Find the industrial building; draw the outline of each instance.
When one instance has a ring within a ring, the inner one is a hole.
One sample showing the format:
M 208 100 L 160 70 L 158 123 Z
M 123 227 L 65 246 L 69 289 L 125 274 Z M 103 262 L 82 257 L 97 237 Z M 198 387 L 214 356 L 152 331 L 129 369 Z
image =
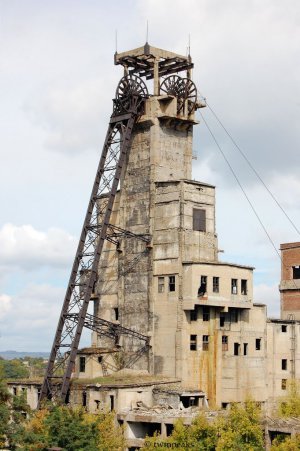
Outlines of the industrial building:
M 104 223 L 113 187 L 103 191 L 95 197 L 96 221 L 106 227 L 96 271 L 90 266 L 80 268 L 78 299 L 86 299 L 93 304 L 93 315 L 77 313 L 76 322 L 92 329 L 91 347 L 79 349 L 75 338 L 68 355 L 70 368 L 62 382 L 65 388 L 63 395 L 68 403 L 84 405 L 91 413 L 106 409 L 115 410 L 119 422 L 124 424 L 130 448 L 135 449 L 142 445 L 144 437 L 157 431 L 165 437 L 171 433 L 174 422 L 180 416 L 189 424 L 200 409 L 226 408 L 233 402 L 242 402 L 250 396 L 271 412 L 277 400 L 286 393 L 289 379 L 300 379 L 300 243 L 282 244 L 281 311 L 281 319 L 268 319 L 266 306 L 253 300 L 253 267 L 220 260 L 215 215 L 215 187 L 204 182 L 192 180 L 193 128 L 197 125 L 196 110 L 205 106 L 205 102 L 197 97 L 197 89 L 192 80 L 193 63 L 190 55 L 183 56 L 147 45 L 115 56 L 115 64 L 123 66 L 124 76 L 118 88 L 110 124 L 123 124 L 121 117 L 130 112 L 131 97 L 142 93 L 143 105 L 127 135 L 128 147 L 113 194 L 109 223 Z M 27 389 L 29 404 L 36 408 L 42 383 L 29 381 L 21 386 Z M 46 397 L 59 347 L 59 338 L 54 343 L 47 381 L 42 387 Z M 140 81 L 144 78 L 153 82 L 153 91 L 149 95 Z M 69 322 L 75 320 L 75 313 L 63 311 Z M 121 154 L 122 146 L 121 140 L 112 141 Z M 94 241 L 103 239 L 98 234 Z M 80 294 L 88 286 L 90 290 Z

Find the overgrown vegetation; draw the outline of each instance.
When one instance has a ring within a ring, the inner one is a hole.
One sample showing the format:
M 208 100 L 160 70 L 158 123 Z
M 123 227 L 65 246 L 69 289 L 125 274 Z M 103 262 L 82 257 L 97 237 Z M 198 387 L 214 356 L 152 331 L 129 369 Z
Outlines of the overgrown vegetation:
M 175 423 L 174 429 L 170 437 L 163 440 L 158 436 L 146 439 L 145 446 L 141 449 L 151 451 L 162 451 L 166 449 L 167 444 L 176 444 L 176 450 L 183 451 L 187 450 L 196 451 L 238 451 L 243 450 L 260 451 L 264 450 L 264 437 L 260 422 L 260 409 L 254 401 L 248 400 L 244 406 L 239 404 L 233 404 L 227 416 L 219 416 L 213 421 L 208 421 L 204 415 L 198 416 L 193 422 L 191 426 L 185 426 L 181 420 Z
M 44 375 L 46 365 L 46 361 L 42 358 L 28 357 L 17 359 L 7 360 L 0 357 L 0 377 L 3 379 L 23 379 L 41 377 Z
M 293 380 L 288 382 L 288 393 L 286 397 L 282 399 L 282 400 L 279 404 L 279 415 L 282 417 L 293 417 L 300 418 L 300 385 L 298 381 Z

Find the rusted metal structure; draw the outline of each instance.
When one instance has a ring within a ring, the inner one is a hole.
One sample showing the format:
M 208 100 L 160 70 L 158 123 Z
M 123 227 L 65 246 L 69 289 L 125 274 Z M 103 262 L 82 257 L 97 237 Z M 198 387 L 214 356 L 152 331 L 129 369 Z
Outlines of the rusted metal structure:
M 117 342 L 120 335 L 130 336 L 141 341 L 141 346 L 138 355 L 149 347 L 149 337 L 130 329 L 89 314 L 88 307 L 96 280 L 99 262 L 105 239 L 118 245 L 120 237 L 128 236 L 143 240 L 146 244 L 150 242 L 150 235 L 138 235 L 110 224 L 110 218 L 122 171 L 129 151 L 133 127 L 144 110 L 144 104 L 149 95 L 145 82 L 140 77 L 154 80 L 154 95 L 168 95 L 177 98 L 177 114 L 187 111 L 189 115 L 196 108 L 197 96 L 196 87 L 190 78 L 193 65 L 190 56 L 186 57 L 151 47 L 146 42 L 145 46 L 131 51 L 115 55 L 115 63 L 124 66 L 124 75 L 118 84 L 113 105 L 113 112 L 110 119 L 106 136 L 79 242 L 55 336 L 45 376 L 40 393 L 39 403 L 46 398 L 64 402 L 68 392 L 72 373 L 83 327 L 87 327 L 98 334 L 112 338 Z M 186 78 L 171 74 L 186 70 Z M 166 77 L 161 83 L 160 76 Z

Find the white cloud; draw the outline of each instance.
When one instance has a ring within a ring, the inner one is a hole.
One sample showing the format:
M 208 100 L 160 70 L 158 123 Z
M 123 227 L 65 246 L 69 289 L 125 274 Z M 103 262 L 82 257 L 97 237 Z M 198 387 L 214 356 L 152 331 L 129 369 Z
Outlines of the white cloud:
M 12 300 L 11 296 L 5 295 L 7 294 L 3 294 L 1 295 L 0 296 L 0 319 L 4 317 L 6 314 L 11 308 L 11 304 Z
M 30 284 L 24 288 L 21 292 L 13 296 L 9 297 L 9 301 L 5 298 L 4 304 L 10 306 L 0 316 L 1 350 L 12 349 L 22 351 L 49 351 L 53 340 L 61 309 L 65 293 L 65 289 L 60 287 L 55 287 L 48 284 Z M 85 335 L 83 335 L 82 344 L 84 346 Z M 0 306 L 1 302 L 2 296 L 0 299 Z
M 7 222 L 0 230 L 0 259 L 2 267 L 14 267 L 29 270 L 37 269 L 44 266 L 64 267 L 70 265 L 71 259 L 74 254 L 76 242 L 75 238 L 63 230 L 55 228 L 51 228 L 44 232 L 39 231 L 30 225 L 17 226 Z

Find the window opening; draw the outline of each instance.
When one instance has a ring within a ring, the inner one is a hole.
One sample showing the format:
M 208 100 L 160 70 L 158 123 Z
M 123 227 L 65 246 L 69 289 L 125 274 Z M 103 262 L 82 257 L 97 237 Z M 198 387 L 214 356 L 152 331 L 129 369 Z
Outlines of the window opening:
M 287 379 L 282 379 L 281 382 L 281 388 L 282 390 L 286 390 L 287 388 Z
M 219 293 L 219 277 L 213 277 L 213 292 L 215 293 Z
M 243 346 L 243 354 L 246 355 L 248 354 L 248 343 L 244 343 Z
M 256 350 L 260 350 L 261 348 L 261 339 L 259 338 L 257 338 L 255 342 Z
M 165 278 L 160 276 L 159 278 L 158 276 L 158 293 L 162 293 L 164 292 L 165 284 L 165 280 L 164 280 Z
M 114 313 L 116 322 L 118 319 L 119 321 L 119 309 L 118 308 L 114 308 Z
M 224 314 L 220 314 L 220 327 L 224 327 L 225 325 L 225 316 Z
M 203 335 L 202 338 L 202 347 L 203 351 L 207 351 L 209 348 L 209 336 L 207 335 Z
M 233 294 L 237 294 L 237 279 L 231 279 L 231 293 Z
M 228 336 L 223 335 L 222 338 L 222 351 L 228 351 Z
M 282 325 L 281 327 L 281 331 L 284 333 L 288 332 L 287 331 L 287 325 Z
M 206 210 L 202 209 L 195 209 L 194 207 L 193 212 L 193 230 L 196 231 L 206 232 Z
M 87 395 L 86 391 L 83 391 L 82 394 L 82 406 L 85 407 L 87 406 Z
M 238 343 L 234 343 L 234 355 L 237 356 L 240 354 L 240 344 Z
M 298 265 L 299 266 L 295 266 L 291 269 L 293 269 L 293 279 L 300 279 L 300 266 Z
M 79 360 L 79 371 L 81 372 L 85 372 L 86 362 L 86 361 L 85 357 L 80 357 Z
M 282 371 L 283 370 L 287 370 L 287 359 L 282 359 L 281 364 Z
M 175 292 L 175 276 L 169 276 L 169 291 L 171 292 Z
M 197 321 L 197 310 L 195 309 L 196 310 L 191 310 L 190 313 L 190 320 L 193 321 Z
M 210 319 L 210 308 L 208 307 L 203 307 L 203 321 L 209 321 Z
M 207 276 L 201 276 L 200 281 L 200 286 L 198 290 L 198 296 L 202 296 L 206 293 L 207 289 Z
M 98 362 L 100 365 L 103 361 L 103 356 L 99 356 L 98 358 Z
M 16 397 L 17 393 L 17 387 L 13 387 L 13 395 L 15 395 Z M 38 392 L 38 398 L 39 396 L 39 390 Z
M 197 350 L 197 335 L 190 335 L 190 350 L 195 351 Z
M 110 411 L 113 411 L 114 409 L 114 395 L 110 395 Z
M 241 294 L 243 295 L 247 295 L 247 280 L 243 279 L 241 281 Z
M 238 316 L 238 309 L 231 309 L 230 314 L 230 319 L 232 323 L 234 323 L 238 322 L 239 317 Z
M 69 404 L 70 402 L 70 389 L 68 389 L 65 400 L 65 404 Z

